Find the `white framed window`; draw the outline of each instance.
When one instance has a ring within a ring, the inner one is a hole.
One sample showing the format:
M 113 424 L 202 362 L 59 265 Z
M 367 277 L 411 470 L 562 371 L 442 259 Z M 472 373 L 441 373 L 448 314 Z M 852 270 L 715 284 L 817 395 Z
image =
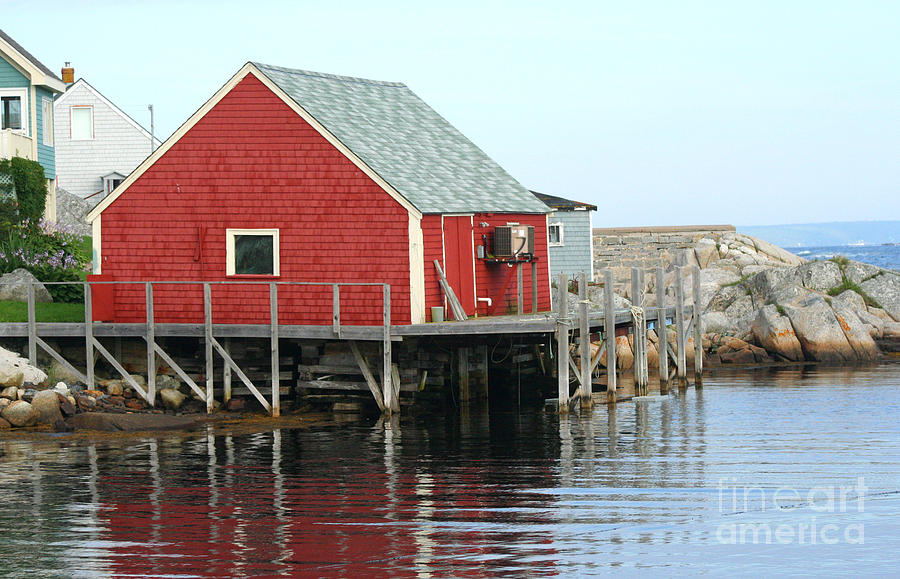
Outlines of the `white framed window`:
M 41 98 L 42 112 L 42 143 L 46 146 L 53 146 L 53 111 L 52 100 L 45 98 Z
M 72 106 L 70 109 L 70 135 L 72 140 L 92 140 L 94 137 L 93 106 Z
M 255 275 L 280 276 L 279 229 L 226 229 L 226 275 Z
M 19 89 L 4 89 L 0 90 L 0 129 L 9 129 L 27 134 L 28 132 L 28 118 L 27 95 L 26 89 L 23 88 Z
M 564 228 L 562 223 L 550 223 L 548 226 L 548 246 L 564 246 Z

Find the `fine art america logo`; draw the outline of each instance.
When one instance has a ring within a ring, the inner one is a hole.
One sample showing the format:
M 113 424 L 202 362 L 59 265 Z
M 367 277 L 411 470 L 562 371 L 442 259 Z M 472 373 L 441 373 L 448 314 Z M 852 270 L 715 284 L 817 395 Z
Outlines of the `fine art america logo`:
M 720 513 L 727 515 L 767 513 L 792 514 L 787 521 L 771 522 L 740 522 L 720 524 L 716 531 L 716 539 L 723 544 L 819 544 L 830 545 L 842 543 L 851 544 L 864 544 L 864 525 L 860 523 L 840 523 L 841 520 L 853 519 L 852 513 L 864 513 L 866 487 L 863 477 L 858 477 L 855 486 L 821 486 L 802 491 L 789 487 L 770 489 L 737 485 L 736 479 L 720 479 L 718 487 L 718 508 Z

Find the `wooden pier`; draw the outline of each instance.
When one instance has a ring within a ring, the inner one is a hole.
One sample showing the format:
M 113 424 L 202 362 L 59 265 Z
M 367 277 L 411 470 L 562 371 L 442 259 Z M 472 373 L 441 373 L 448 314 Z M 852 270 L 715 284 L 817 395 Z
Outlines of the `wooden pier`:
M 699 267 L 691 269 L 693 304 L 684 303 L 684 268 L 674 268 L 674 303 L 666 304 L 665 275 L 662 266 L 655 271 L 656 305 L 646 306 L 644 270 L 632 269 L 630 309 L 615 309 L 612 271 L 602 271 L 603 310 L 591 311 L 586 275 L 579 274 L 577 311 L 569 312 L 568 280 L 563 274 L 557 279 L 557 311 L 524 314 L 519 300 L 519 315 L 475 318 L 464 321 L 403 325 L 392 325 L 390 285 L 384 284 L 273 282 L 176 282 L 172 281 L 124 282 L 83 282 L 85 323 L 42 323 L 36 321 L 34 287 L 28 289 L 28 322 L 0 324 L 0 337 L 27 338 L 30 363 L 37 364 L 38 347 L 90 386 L 95 385 L 94 364 L 100 356 L 151 406 L 157 404 L 156 375 L 160 362 L 171 369 L 206 404 L 207 412 L 213 412 L 216 365 L 221 364 L 223 403 L 231 399 L 234 376 L 271 416 L 280 416 L 282 389 L 282 359 L 279 348 L 284 339 L 304 344 L 344 343 L 347 357 L 337 364 L 306 363 L 298 367 L 306 374 L 290 387 L 330 390 L 368 390 L 383 414 L 400 412 L 400 392 L 422 390 L 429 380 L 427 368 L 413 375 L 399 363 L 410 356 L 395 354 L 395 346 L 405 342 L 418 343 L 424 339 L 446 340 L 457 350 L 449 372 L 455 376 L 462 404 L 487 396 L 487 341 L 502 338 L 527 340 L 542 347 L 555 364 L 542 364 L 546 373 L 556 372 L 558 412 L 567 413 L 575 402 L 587 407 L 591 406 L 595 372 L 603 359 L 607 368 L 606 401 L 616 402 L 616 336 L 630 332 L 633 336 L 635 395 L 648 394 L 647 327 L 659 328 L 659 374 L 661 394 L 668 392 L 668 356 L 676 360 L 675 384 L 686 385 L 686 356 L 688 335 L 693 334 L 695 384 L 702 384 L 702 327 L 693 312 L 700 312 Z M 236 284 L 268 285 L 269 308 L 267 324 L 214 324 L 213 286 Z M 296 325 L 279 323 L 278 290 L 286 286 L 330 286 L 333 299 L 330 325 Z M 93 322 L 92 299 L 93 286 L 113 284 L 143 285 L 146 300 L 145 323 L 117 323 Z M 157 323 L 154 318 L 154 288 L 170 284 L 203 286 L 203 323 Z M 381 288 L 383 317 L 380 325 L 349 325 L 341 323 L 341 287 L 372 286 Z M 101 342 L 101 338 L 135 338 L 145 342 L 147 371 L 146 389 L 133 379 L 122 361 Z M 251 378 L 233 358 L 232 349 L 240 340 L 267 340 L 270 351 L 267 385 Z M 203 376 L 189 372 L 160 344 L 161 338 L 191 338 L 203 341 Z M 60 354 L 45 339 L 84 337 L 85 362 L 83 371 Z M 676 333 L 675 351 L 669 351 L 665 328 L 674 322 Z M 355 381 L 315 378 L 323 374 L 327 376 L 355 374 L 363 379 Z M 472 371 L 480 372 L 480 393 L 473 393 Z M 592 354 L 592 334 L 602 339 L 601 347 Z M 431 355 L 414 347 L 418 361 Z M 529 353 L 519 354 L 515 360 L 534 359 Z

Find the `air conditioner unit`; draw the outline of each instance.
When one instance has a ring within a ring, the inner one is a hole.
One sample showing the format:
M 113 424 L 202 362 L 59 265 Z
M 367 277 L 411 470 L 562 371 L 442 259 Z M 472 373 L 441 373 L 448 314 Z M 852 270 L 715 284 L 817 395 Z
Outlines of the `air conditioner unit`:
M 494 227 L 493 246 L 493 255 L 498 258 L 503 257 L 510 258 L 525 255 L 533 255 L 534 251 L 534 227 L 525 225 L 507 225 Z

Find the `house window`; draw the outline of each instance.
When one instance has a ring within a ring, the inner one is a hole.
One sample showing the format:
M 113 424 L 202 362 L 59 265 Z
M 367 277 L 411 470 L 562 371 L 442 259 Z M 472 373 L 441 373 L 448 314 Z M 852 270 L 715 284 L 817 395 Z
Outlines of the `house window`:
M 70 132 L 72 140 L 90 140 L 94 138 L 93 115 L 93 107 L 89 106 L 73 106 L 70 110 Z
M 53 119 L 53 113 L 52 102 L 50 99 L 42 98 L 42 143 L 46 146 L 53 146 L 53 127 L 52 123 Z
M 25 109 L 25 89 L 7 89 L 0 92 L 0 129 L 9 129 L 18 131 L 27 132 L 27 115 Z
M 563 229 L 563 223 L 553 223 L 548 225 L 548 244 L 551 246 L 564 246 Z
M 279 229 L 226 229 L 226 275 L 263 275 L 276 276 L 280 275 L 279 244 Z
M 117 178 L 105 178 L 106 184 L 106 194 L 110 193 L 117 187 L 122 183 L 123 179 Z

